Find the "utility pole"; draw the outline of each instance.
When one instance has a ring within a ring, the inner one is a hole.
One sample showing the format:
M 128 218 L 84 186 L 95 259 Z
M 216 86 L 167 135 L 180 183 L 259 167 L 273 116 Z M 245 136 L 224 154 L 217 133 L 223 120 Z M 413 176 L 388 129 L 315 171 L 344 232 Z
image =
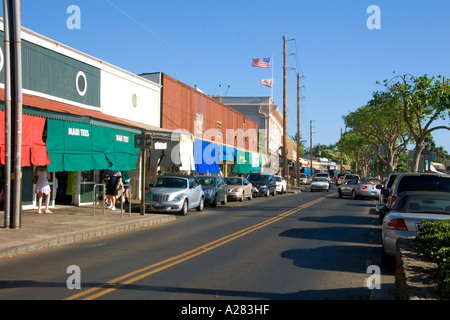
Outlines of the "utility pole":
M 312 120 L 310 120 L 310 173 L 311 177 L 313 176 L 312 167 L 312 150 L 313 152 L 312 147 Z
M 284 45 L 283 53 L 284 57 L 283 70 L 283 138 L 282 155 L 283 159 L 282 164 L 282 174 L 289 185 L 288 175 L 287 158 L 286 145 L 287 147 L 287 45 L 286 34 L 283 37 L 283 47 Z
M 5 19 L 5 51 L 8 51 L 7 56 L 5 70 L 5 108 L 11 108 L 5 111 L 5 129 L 5 141 L 6 145 L 5 160 L 5 179 L 9 179 L 5 184 L 5 199 L 5 227 L 15 228 L 19 228 L 21 224 L 21 208 L 22 170 L 21 161 L 22 155 L 21 151 L 22 145 L 22 83 L 21 30 L 21 19 L 20 0 L 4 0 L 3 3 Z M 13 170 L 11 170 L 11 160 L 13 160 Z M 11 186 L 7 185 L 13 182 Z M 9 220 L 6 216 L 9 215 Z
M 341 160 L 340 166 L 341 174 L 343 171 L 343 153 L 341 150 L 340 155 L 340 162 Z M 341 135 L 341 139 L 342 137 L 342 127 L 340 131 Z
M 296 138 L 297 142 L 297 148 L 296 159 L 297 171 L 296 175 L 297 183 L 297 187 L 301 186 L 300 185 L 300 166 L 299 162 L 300 142 L 300 75 L 301 74 L 297 73 L 297 134 Z

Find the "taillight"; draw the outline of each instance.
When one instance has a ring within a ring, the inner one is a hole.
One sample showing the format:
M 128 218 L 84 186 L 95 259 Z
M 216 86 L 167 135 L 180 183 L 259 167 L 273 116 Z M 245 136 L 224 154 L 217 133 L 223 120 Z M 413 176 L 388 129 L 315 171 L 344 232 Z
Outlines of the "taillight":
M 361 186 L 362 191 L 363 190 L 367 189 L 367 186 Z
M 399 218 L 395 218 L 397 219 L 388 219 L 387 224 L 387 226 L 389 229 L 406 231 L 407 229 L 406 225 L 403 219 Z
M 390 200 L 390 205 L 392 205 L 396 198 L 395 196 L 392 196 Z

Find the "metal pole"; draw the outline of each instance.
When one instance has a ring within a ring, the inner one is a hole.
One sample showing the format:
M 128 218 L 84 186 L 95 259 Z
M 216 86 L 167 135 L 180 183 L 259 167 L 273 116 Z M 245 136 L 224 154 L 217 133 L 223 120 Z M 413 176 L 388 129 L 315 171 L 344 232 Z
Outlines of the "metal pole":
M 313 153 L 312 146 L 312 120 L 310 120 L 310 173 L 311 177 L 313 177 L 312 166 L 312 151 Z
M 286 37 L 284 34 L 283 39 L 283 45 L 284 47 L 283 52 L 284 56 L 283 75 L 283 137 L 282 154 L 283 158 L 282 167 L 282 174 L 287 182 L 288 181 L 287 158 L 286 145 L 287 147 L 287 89 L 287 48 Z
M 297 73 L 297 138 L 296 136 L 297 144 L 296 160 L 297 168 L 297 174 L 296 176 L 297 180 L 297 187 L 301 186 L 300 185 L 300 166 L 299 161 L 300 141 L 300 75 L 301 74 Z
M 8 2 L 8 0 L 3 0 L 4 24 L 4 74 L 5 92 L 4 94 L 5 110 L 5 153 L 4 182 L 4 192 L 5 196 L 4 201 L 4 228 L 10 228 L 11 208 L 11 68 L 10 45 L 10 21 L 9 17 L 10 13 Z
M 145 147 L 141 149 L 141 200 L 140 211 L 140 215 L 145 215 L 145 187 L 146 173 L 145 175 L 146 167 L 146 149 Z
M 20 0 L 12 0 L 13 28 L 14 66 L 13 70 L 14 76 L 12 77 L 14 80 L 14 95 L 13 97 L 15 110 L 14 111 L 14 137 L 15 141 L 14 146 L 14 172 L 13 195 L 13 213 L 11 221 L 11 228 L 19 228 L 21 223 L 21 187 L 22 183 L 21 170 L 21 166 L 22 128 L 22 77 L 21 54 L 21 23 Z

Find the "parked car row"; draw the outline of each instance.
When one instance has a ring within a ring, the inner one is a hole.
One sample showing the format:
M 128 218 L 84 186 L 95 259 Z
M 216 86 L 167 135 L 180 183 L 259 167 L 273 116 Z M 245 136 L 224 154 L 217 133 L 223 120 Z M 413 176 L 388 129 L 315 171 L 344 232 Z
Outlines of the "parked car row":
M 365 198 L 371 198 L 377 200 L 377 208 L 382 229 L 382 247 L 383 261 L 396 254 L 396 243 L 399 238 L 413 238 L 417 237 L 421 224 L 425 221 L 434 221 L 450 219 L 450 175 L 446 174 L 426 173 L 392 173 L 382 184 L 379 180 L 372 178 L 361 178 L 356 175 L 348 174 L 342 177 L 337 190 L 339 197 L 349 196 L 354 199 Z
M 208 205 L 215 208 L 220 201 L 224 206 L 230 199 L 242 201 L 245 199 L 251 200 L 253 197 L 264 196 L 268 197 L 271 193 L 274 197 L 277 193 L 287 193 L 287 183 L 283 177 L 266 173 L 250 173 L 247 178 L 243 177 L 229 177 L 222 179 L 221 177 L 209 175 L 204 176 L 182 175 L 178 174 L 160 176 L 150 187 L 148 191 L 145 195 L 145 205 L 150 211 L 157 212 L 175 212 L 185 216 L 189 209 L 196 208 L 198 212 L 203 210 L 204 205 Z

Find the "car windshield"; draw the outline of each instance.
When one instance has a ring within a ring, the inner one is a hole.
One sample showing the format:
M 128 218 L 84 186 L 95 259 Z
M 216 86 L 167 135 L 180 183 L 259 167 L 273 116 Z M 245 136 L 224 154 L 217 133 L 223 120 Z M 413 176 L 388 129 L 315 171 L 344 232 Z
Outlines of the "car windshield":
M 161 177 L 163 178 L 158 178 L 153 185 L 153 187 L 157 187 L 176 188 L 187 188 L 187 179 L 180 178 L 166 177 Z
M 253 181 L 267 181 L 269 180 L 269 176 L 267 175 L 251 174 L 248 179 L 248 180 Z
M 327 179 L 325 178 L 317 177 L 312 180 L 316 182 L 318 181 L 322 181 L 327 182 Z
M 241 182 L 242 180 L 238 178 L 226 178 L 224 179 L 226 184 L 229 185 L 239 185 L 243 184 Z
M 216 180 L 215 178 L 207 177 L 201 177 L 197 179 L 202 186 L 210 186 L 215 187 L 216 185 Z
M 274 179 L 275 181 L 280 182 L 282 181 L 281 177 L 276 177 L 275 175 Z
M 396 211 L 412 213 L 427 213 L 446 214 L 450 215 L 450 199 L 424 196 L 405 196 L 398 199 L 394 204 L 391 211 Z

